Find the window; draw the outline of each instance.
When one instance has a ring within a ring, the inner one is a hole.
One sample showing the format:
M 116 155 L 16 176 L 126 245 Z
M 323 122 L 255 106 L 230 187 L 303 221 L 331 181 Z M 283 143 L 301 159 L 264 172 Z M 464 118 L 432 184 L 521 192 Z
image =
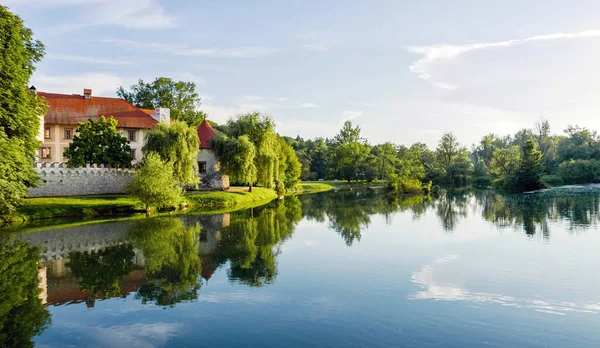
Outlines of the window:
M 130 153 L 134 160 L 136 159 L 136 149 L 131 149 Z
M 72 139 L 73 133 L 73 129 L 71 128 L 67 128 L 65 129 L 64 130 L 64 139 Z
M 205 174 L 207 171 L 207 165 L 206 161 L 199 161 L 198 164 L 199 173 L 201 174 Z
M 42 147 L 40 152 L 41 156 L 39 156 L 43 159 L 51 159 L 51 147 Z
M 134 130 L 129 130 L 128 133 L 128 138 L 130 142 L 135 142 L 136 140 L 136 136 L 137 132 Z
M 51 127 L 45 127 L 44 130 L 44 138 L 47 139 L 51 139 Z

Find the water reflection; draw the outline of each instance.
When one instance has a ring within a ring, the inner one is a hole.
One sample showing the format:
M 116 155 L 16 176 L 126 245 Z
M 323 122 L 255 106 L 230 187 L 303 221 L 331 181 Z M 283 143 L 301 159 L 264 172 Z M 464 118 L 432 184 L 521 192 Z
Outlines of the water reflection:
M 0 347 L 33 347 L 32 337 L 42 333 L 51 323 L 50 312 L 42 305 L 42 299 L 45 295 L 39 286 L 40 280 L 45 277 L 44 272 L 39 270 L 39 249 L 30 247 L 27 243 L 19 240 L 15 241 L 5 235 L 0 235 Z
M 252 209 L 232 215 L 230 224 L 225 230 L 218 244 L 213 260 L 218 265 L 222 265 L 229 261 L 230 265 L 228 276 L 231 281 L 243 283 L 252 286 L 261 286 L 273 282 L 277 273 L 276 258 L 280 251 L 280 244 L 291 237 L 297 223 L 302 219 L 302 207 L 298 197 L 287 197 L 286 199 L 265 207 Z
M 302 214 L 305 218 L 319 222 L 328 221 L 330 228 L 338 233 L 349 247 L 356 241 L 360 241 L 362 236 L 361 231 L 368 227 L 371 222 L 370 216 L 377 214 L 385 217 L 387 223 L 391 224 L 395 213 L 410 210 L 415 218 L 421 216 L 432 204 L 432 198 L 427 196 L 410 196 L 402 197 L 385 195 L 374 190 L 358 191 L 350 191 L 344 190 L 342 191 L 311 195 L 299 196 L 302 203 Z
M 86 302 L 90 308 L 99 300 L 131 294 L 143 304 L 173 306 L 182 301 L 192 301 L 196 299 L 201 288 L 219 267 L 225 269 L 230 282 L 256 287 L 274 284 L 278 273 L 277 260 L 282 251 L 282 244 L 291 238 L 298 223 L 302 218 L 327 224 L 330 230 L 340 235 L 343 242 L 349 246 L 359 243 L 366 228 L 370 225 L 374 215 L 381 216 L 390 225 L 396 215 L 409 213 L 413 219 L 419 219 L 428 214 L 439 221 L 442 231 L 452 232 L 465 219 L 480 217 L 500 228 L 509 228 L 523 231 L 527 236 L 537 235 L 550 239 L 552 222 L 559 221 L 566 223 L 569 231 L 579 231 L 597 224 L 600 204 L 600 186 L 588 186 L 576 188 L 547 190 L 531 194 L 504 196 L 491 191 L 458 191 L 446 192 L 436 198 L 420 196 L 398 197 L 389 196 L 376 191 L 343 191 L 286 198 L 262 207 L 220 215 L 157 218 L 50 230 L 36 233 L 16 234 L 17 243 L 4 242 L 2 257 L 11 259 L 10 248 L 25 248 L 27 240 L 32 246 L 42 246 L 42 262 L 47 268 L 49 278 L 40 285 L 47 293 L 42 302 L 55 305 Z M 28 252 L 19 251 L 21 260 L 1 262 L 5 270 L 16 270 L 18 265 L 25 267 L 38 261 L 33 255 L 40 251 L 31 247 Z M 4 287 L 18 282 L 2 281 Z M 0 301 L 4 307 L 12 302 Z M 2 276 L 7 277 L 11 272 L 2 272 Z M 36 275 L 31 281 L 37 281 L 37 264 Z M 11 310 L 3 309 L 4 314 Z

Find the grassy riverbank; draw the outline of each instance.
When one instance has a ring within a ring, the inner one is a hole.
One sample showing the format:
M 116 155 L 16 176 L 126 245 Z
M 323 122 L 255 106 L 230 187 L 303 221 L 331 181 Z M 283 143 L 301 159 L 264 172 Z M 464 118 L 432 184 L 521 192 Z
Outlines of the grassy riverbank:
M 94 196 L 62 197 L 27 198 L 14 216 L 10 220 L 18 223 L 51 219 L 91 218 L 96 219 L 104 217 L 124 216 L 139 213 L 144 213 L 143 205 L 132 197 L 125 195 L 98 195 Z M 198 213 L 221 213 L 263 205 L 277 198 L 275 190 L 256 187 L 249 193 L 247 187 L 233 187 L 228 191 L 208 191 L 188 192 L 185 197 L 191 211 Z M 330 185 L 321 183 L 300 184 L 291 194 L 322 192 L 332 189 Z
M 125 195 L 98 195 L 94 196 L 62 197 L 29 198 L 24 200 L 23 204 L 18 210 L 16 214 L 9 219 L 14 222 L 20 222 L 64 218 L 96 218 L 108 216 L 121 216 L 144 212 L 143 205 L 132 197 Z M 235 210 L 247 207 L 265 204 L 278 197 L 273 190 L 261 188 L 254 188 L 252 193 L 248 193 L 246 188 L 233 187 L 230 191 L 206 192 L 189 192 L 185 197 L 189 207 L 195 210 L 222 212 L 228 210 Z

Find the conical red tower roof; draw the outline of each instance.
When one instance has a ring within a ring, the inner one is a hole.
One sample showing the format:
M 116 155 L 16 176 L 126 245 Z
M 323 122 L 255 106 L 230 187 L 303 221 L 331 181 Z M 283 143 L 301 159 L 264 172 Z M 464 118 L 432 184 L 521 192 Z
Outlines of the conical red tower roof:
M 216 132 L 210 125 L 206 120 L 203 120 L 199 127 L 198 125 L 197 132 L 200 141 L 200 145 L 199 148 L 202 149 L 209 149 L 213 148 L 210 145 L 210 140 L 217 137 L 217 133 Z

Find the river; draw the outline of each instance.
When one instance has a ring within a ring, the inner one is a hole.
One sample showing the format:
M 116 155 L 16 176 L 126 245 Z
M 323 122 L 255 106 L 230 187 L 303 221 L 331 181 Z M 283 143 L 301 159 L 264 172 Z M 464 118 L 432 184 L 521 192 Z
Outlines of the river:
M 261 207 L 225 214 L 133 219 L 107 223 L 47 227 L 0 235 L 0 343 L 17 346 L 62 347 L 312 347 L 596 347 L 600 346 L 600 236 L 599 230 L 600 186 L 564 187 L 527 194 L 505 196 L 489 191 L 450 191 L 431 199 L 423 197 L 391 198 L 375 191 L 341 191 L 289 197 Z

